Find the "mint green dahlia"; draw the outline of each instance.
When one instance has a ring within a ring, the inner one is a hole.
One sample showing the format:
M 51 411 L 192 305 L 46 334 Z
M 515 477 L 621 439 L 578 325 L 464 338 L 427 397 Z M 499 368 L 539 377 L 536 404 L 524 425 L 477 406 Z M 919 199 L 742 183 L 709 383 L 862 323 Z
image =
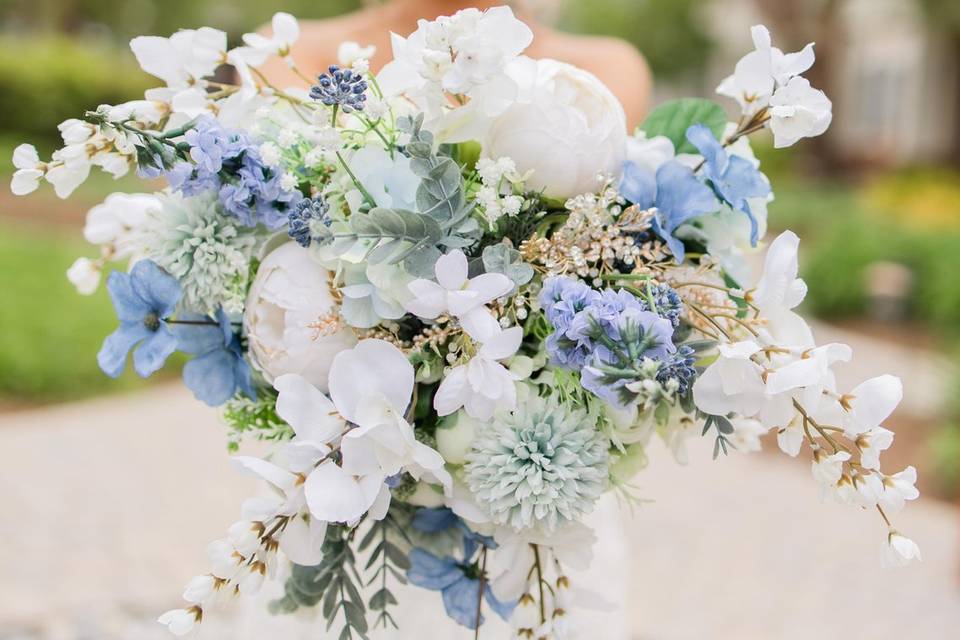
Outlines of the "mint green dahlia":
M 465 466 L 467 483 L 480 504 L 488 511 L 494 523 L 509 526 L 516 530 L 539 526 L 551 531 L 560 525 L 589 513 L 605 487 L 608 477 L 608 443 L 586 412 L 565 406 L 552 399 L 534 396 L 510 413 L 497 415 L 481 429 L 473 443 Z

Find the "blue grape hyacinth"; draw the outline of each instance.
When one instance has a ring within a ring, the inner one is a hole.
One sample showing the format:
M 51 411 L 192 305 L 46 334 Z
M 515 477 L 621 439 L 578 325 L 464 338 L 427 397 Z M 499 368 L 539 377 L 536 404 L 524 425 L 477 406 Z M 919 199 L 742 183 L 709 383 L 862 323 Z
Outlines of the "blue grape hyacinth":
M 341 69 L 336 65 L 331 65 L 328 69 L 328 73 L 321 74 L 318 78 L 318 83 L 311 88 L 310 97 L 321 102 L 327 106 L 342 108 L 344 112 L 360 111 L 364 109 L 366 98 L 367 83 L 361 74 L 349 69 Z

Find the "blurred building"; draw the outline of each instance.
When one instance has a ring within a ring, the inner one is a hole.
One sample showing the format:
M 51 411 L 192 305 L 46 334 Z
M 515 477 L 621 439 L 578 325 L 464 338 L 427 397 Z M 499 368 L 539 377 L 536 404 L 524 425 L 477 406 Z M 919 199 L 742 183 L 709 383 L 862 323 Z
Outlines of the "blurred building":
M 946 37 L 932 28 L 919 3 L 907 0 L 846 0 L 830 2 L 786 2 L 782 0 L 711 0 L 705 17 L 717 46 L 706 75 L 712 80 L 724 77 L 739 57 L 752 48 L 748 26 L 762 22 L 770 27 L 775 44 L 786 51 L 795 51 L 808 41 L 816 41 L 818 60 L 814 70 L 807 74 L 814 85 L 825 90 L 834 102 L 834 120 L 828 142 L 834 154 L 845 164 L 883 166 L 936 162 L 956 151 L 960 125 L 958 97 L 960 93 L 960 62 Z

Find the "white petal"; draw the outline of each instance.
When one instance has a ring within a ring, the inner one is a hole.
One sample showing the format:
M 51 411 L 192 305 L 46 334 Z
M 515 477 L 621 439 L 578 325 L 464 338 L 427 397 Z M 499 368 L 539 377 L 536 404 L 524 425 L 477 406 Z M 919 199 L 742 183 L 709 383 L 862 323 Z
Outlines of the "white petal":
M 487 308 L 483 307 L 479 307 L 464 315 L 461 315 L 458 319 L 465 332 L 474 340 L 478 342 L 483 343 L 502 332 L 498 322 Z
M 299 37 L 300 31 L 297 19 L 289 13 L 281 12 L 277 12 L 272 19 L 273 39 L 286 45 L 294 43 Z
M 248 472 L 260 477 L 276 487 L 286 492 L 294 486 L 296 479 L 295 475 L 275 465 L 260 458 L 249 456 L 233 456 L 230 461 L 240 469 Z
M 284 530 L 279 542 L 280 550 L 294 563 L 306 566 L 313 566 L 319 564 L 323 556 L 321 551 L 327 527 L 327 523 L 308 517 L 297 516 L 291 519 Z
M 312 385 L 307 379 L 298 374 L 286 374 L 275 379 L 274 387 L 279 392 L 276 403 L 277 414 L 293 427 L 297 437 L 319 444 L 327 444 L 340 435 L 343 430 L 343 422 L 338 418 L 336 408 L 329 398 Z
M 458 249 L 440 257 L 437 261 L 435 268 L 436 277 L 439 284 L 447 290 L 458 290 L 462 288 L 467 281 L 468 271 L 468 264 L 465 254 Z
M 523 328 L 516 326 L 504 330 L 484 342 L 479 352 L 482 357 L 494 360 L 500 360 L 514 355 L 518 350 L 523 338 Z
M 350 522 L 360 517 L 366 512 L 373 500 L 366 498 L 360 484 L 357 479 L 332 462 L 326 462 L 318 467 L 308 476 L 304 486 L 306 502 L 312 516 L 325 522 Z
M 35 170 L 40 162 L 38 154 L 34 146 L 29 144 L 20 144 L 15 149 L 13 153 L 12 160 L 13 164 L 16 169 L 27 170 Z
M 893 412 L 899 404 L 903 396 L 902 382 L 896 376 L 888 375 L 883 375 L 870 379 L 859 385 L 849 394 L 853 397 L 849 402 L 851 409 L 851 419 L 853 430 L 858 433 L 880 426 Z
M 339 352 L 332 362 L 329 379 L 330 396 L 343 417 L 355 423 L 360 414 L 360 405 L 370 396 L 383 395 L 398 414 L 403 416 L 410 402 L 414 385 L 414 369 L 404 354 L 395 346 L 383 340 L 369 339 L 360 342 L 352 349 Z
M 419 279 L 409 283 L 408 288 L 415 298 L 405 303 L 407 310 L 422 318 L 433 319 L 446 311 L 447 290 L 435 282 L 424 279 Z
M 43 175 L 41 171 L 33 169 L 22 169 L 15 172 L 12 177 L 10 189 L 13 194 L 19 196 L 29 194 L 38 188 L 40 179 Z
M 513 288 L 513 283 L 506 275 L 499 273 L 486 273 L 470 279 L 466 290 L 478 293 L 482 305 L 506 294 Z
M 470 394 L 470 390 L 467 378 L 467 371 L 465 366 L 459 366 L 450 371 L 442 381 L 434 397 L 434 408 L 439 416 L 450 415 L 463 406 Z

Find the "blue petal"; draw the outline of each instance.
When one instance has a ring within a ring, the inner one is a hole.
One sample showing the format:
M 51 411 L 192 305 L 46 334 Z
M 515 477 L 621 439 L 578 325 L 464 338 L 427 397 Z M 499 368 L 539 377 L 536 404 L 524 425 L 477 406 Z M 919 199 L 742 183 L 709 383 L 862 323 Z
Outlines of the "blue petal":
M 173 314 L 182 294 L 179 282 L 150 260 L 141 260 L 136 263 L 131 271 L 133 289 L 161 318 L 165 318 Z
M 648 171 L 644 171 L 633 162 L 627 161 L 623 163 L 623 174 L 619 188 L 621 194 L 631 202 L 644 209 L 652 207 L 655 201 L 657 190 L 656 176 Z
M 118 271 L 112 271 L 108 277 L 106 286 L 112 301 L 118 317 L 121 322 L 141 322 L 153 309 L 134 291 L 131 275 Z
M 489 584 L 487 584 L 485 591 L 485 601 L 488 603 L 492 610 L 504 620 L 508 622 L 517 604 L 517 601 L 503 602 L 496 598 Z
M 184 382 L 197 399 L 211 406 L 218 406 L 224 403 L 233 396 L 238 386 L 235 373 L 233 354 L 223 349 L 219 349 L 207 353 L 191 360 L 184 366 L 183 373 Z
M 131 348 L 140 341 L 150 336 L 150 332 L 141 321 L 123 322 L 115 331 L 106 338 L 97 356 L 98 363 L 102 371 L 109 376 L 115 378 L 121 374 L 125 366 L 127 356 Z
M 663 214 L 667 232 L 671 233 L 683 223 L 695 217 L 715 211 L 719 208 L 719 204 L 712 190 L 697 179 L 692 170 L 676 161 L 671 161 L 662 165 L 657 171 L 657 192 L 656 207 Z
M 758 197 L 767 197 L 770 192 L 770 185 L 763 175 L 749 160 L 736 156 L 732 156 L 721 186 L 721 194 L 733 208 L 746 214 L 751 221 L 751 244 L 755 246 L 758 240 L 758 225 L 747 202 L 747 198 Z
M 411 565 L 407 572 L 407 576 L 411 583 L 420 587 L 433 590 L 442 590 L 464 576 L 462 570 L 452 558 L 446 557 L 442 559 L 420 548 L 414 548 L 410 553 L 409 557 Z
M 415 530 L 427 533 L 435 533 L 449 529 L 457 525 L 460 520 L 449 508 L 440 508 L 421 508 L 417 510 L 412 520 L 411 525 Z
M 727 169 L 728 156 L 725 150 L 708 127 L 702 124 L 696 124 L 689 127 L 686 132 L 686 139 L 695 146 L 706 161 L 708 172 L 711 176 L 722 176 Z
M 136 348 L 133 355 L 134 370 L 142 377 L 146 378 L 161 368 L 169 356 L 176 350 L 177 344 L 176 338 L 164 323 L 161 327 Z
M 222 350 L 224 346 L 224 340 L 221 328 L 214 324 L 199 325 L 195 324 L 172 324 L 172 330 L 178 341 L 178 350 L 195 355 L 200 355 L 217 350 Z M 209 317 L 198 314 L 180 314 L 177 319 L 191 321 L 210 321 Z
M 470 629 L 476 629 L 478 621 L 481 625 L 484 620 L 482 615 L 478 615 L 480 600 L 480 581 L 476 579 L 470 579 L 461 574 L 460 578 L 442 591 L 443 600 L 446 612 L 449 617 L 461 625 Z
M 251 368 L 239 352 L 234 352 L 234 365 L 234 378 L 237 386 L 249 399 L 257 400 L 257 393 L 255 388 L 252 383 Z

